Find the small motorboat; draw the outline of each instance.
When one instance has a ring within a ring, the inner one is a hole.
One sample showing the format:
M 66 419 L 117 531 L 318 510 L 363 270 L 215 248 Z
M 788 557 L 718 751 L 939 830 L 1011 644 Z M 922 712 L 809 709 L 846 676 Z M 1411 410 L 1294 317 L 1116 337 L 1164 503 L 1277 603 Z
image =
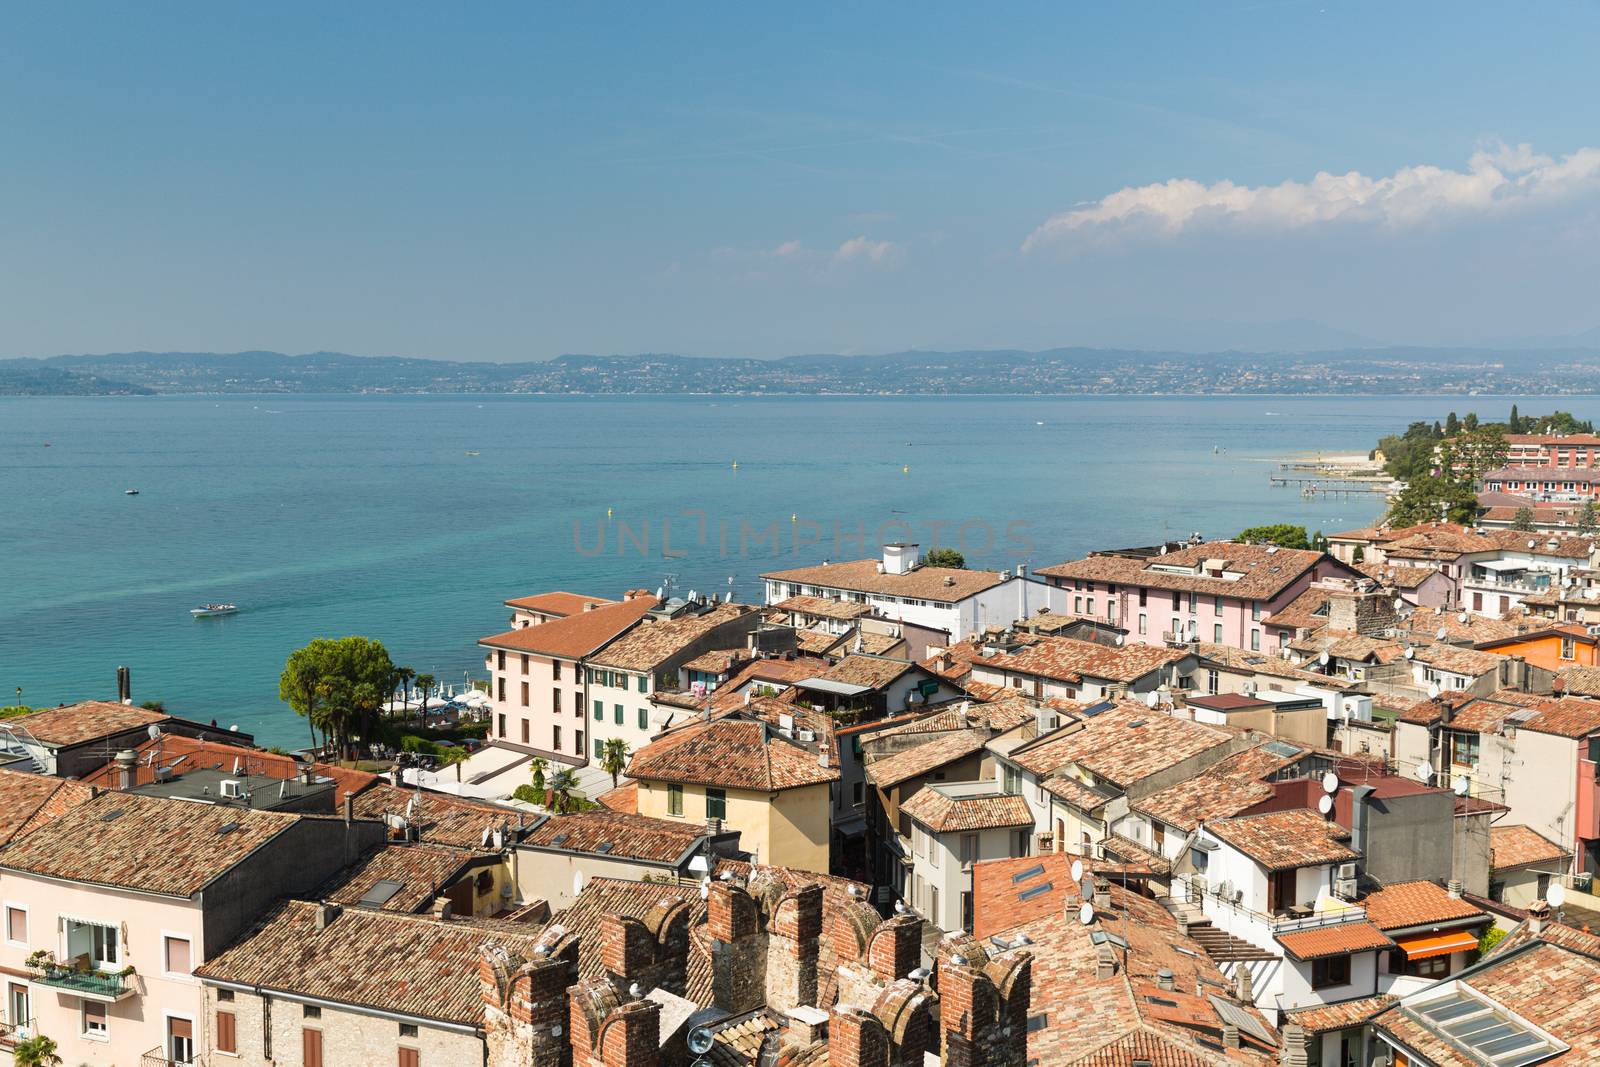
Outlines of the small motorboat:
M 465 454 L 469 457 L 476 457 L 480 455 L 480 452 L 476 450 L 468 450 Z
M 227 615 L 235 613 L 239 610 L 236 605 L 229 603 L 208 603 L 192 609 L 191 614 L 195 618 Z
M 129 488 L 125 490 L 125 494 L 130 496 L 139 495 L 140 491 L 136 488 Z

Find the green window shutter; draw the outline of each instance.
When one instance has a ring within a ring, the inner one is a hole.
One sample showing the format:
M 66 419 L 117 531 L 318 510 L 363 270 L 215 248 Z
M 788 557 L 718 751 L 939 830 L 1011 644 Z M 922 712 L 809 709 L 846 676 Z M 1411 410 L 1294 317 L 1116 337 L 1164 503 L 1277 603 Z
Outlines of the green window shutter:
M 614 704 L 614 720 L 617 725 L 622 725 L 624 721 L 624 709 L 622 704 Z
M 603 707 L 603 702 L 597 699 L 593 701 L 594 717 L 597 721 L 603 721 L 604 716 Z

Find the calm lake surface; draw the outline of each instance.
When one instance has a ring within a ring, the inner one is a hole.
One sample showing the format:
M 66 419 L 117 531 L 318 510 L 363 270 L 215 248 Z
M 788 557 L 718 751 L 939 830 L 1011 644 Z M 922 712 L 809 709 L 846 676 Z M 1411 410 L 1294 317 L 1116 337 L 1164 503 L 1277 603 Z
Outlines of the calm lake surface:
M 1456 410 L 1502 419 L 1515 399 L 1525 415 L 1558 408 L 1600 419 L 1600 398 L 1259 397 L 1237 398 L 674 398 L 191 396 L 147 398 L 0 399 L 0 702 L 43 704 L 114 696 L 116 666 L 130 666 L 136 700 L 162 699 L 172 712 L 252 730 L 263 744 L 301 744 L 303 723 L 277 700 L 276 678 L 289 651 L 313 637 L 364 634 L 384 641 L 396 661 L 456 683 L 482 667 L 475 639 L 505 629 L 504 598 L 557 588 L 614 597 L 627 587 L 699 589 L 758 599 L 762 570 L 875 553 L 876 539 L 964 542 L 970 566 L 1044 566 L 1093 549 L 1184 535 L 1230 536 L 1249 524 L 1284 521 L 1332 531 L 1369 523 L 1381 508 L 1373 496 L 1308 500 L 1267 483 L 1274 462 L 1302 452 L 1365 452 L 1385 433 Z M 189 608 L 220 599 L 244 608 L 234 617 L 192 620 Z

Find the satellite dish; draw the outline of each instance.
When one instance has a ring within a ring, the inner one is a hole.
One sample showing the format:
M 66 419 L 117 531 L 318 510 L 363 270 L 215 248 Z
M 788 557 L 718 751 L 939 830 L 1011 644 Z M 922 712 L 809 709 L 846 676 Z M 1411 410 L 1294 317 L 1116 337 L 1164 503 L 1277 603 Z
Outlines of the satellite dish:
M 1448 637 L 1448 627 L 1441 627 L 1437 632 L 1436 636 L 1438 640 L 1443 641 Z
M 584 885 L 584 878 L 582 870 L 575 870 L 573 876 L 573 897 L 581 895 Z
M 1414 656 L 1414 649 L 1408 646 L 1404 651 L 1404 659 L 1411 660 Z
M 1565 888 L 1559 883 L 1552 883 L 1549 887 L 1546 894 L 1546 899 L 1548 904 L 1555 908 L 1559 908 L 1564 904 L 1565 898 Z
M 1440 696 L 1441 692 L 1440 686 L 1436 683 L 1432 683 L 1429 687 L 1428 694 L 1430 699 L 1436 699 Z
M 1330 654 L 1325 650 L 1319 654 L 1319 663 L 1324 666 L 1328 664 L 1330 660 Z
M 1081 859 L 1074 859 L 1071 866 L 1071 877 L 1075 883 L 1081 883 L 1083 876 L 1083 865 Z
M 1431 782 L 1433 775 L 1433 769 L 1428 763 L 1418 763 L 1414 769 L 1413 774 L 1417 779 L 1425 784 Z
M 1153 708 L 1157 707 L 1159 700 L 1159 695 L 1156 691 L 1152 691 L 1146 694 L 1146 703 L 1148 707 Z
M 1456 775 L 1452 781 L 1452 790 L 1458 796 L 1466 796 L 1470 789 L 1470 781 L 1465 775 Z
M 1339 785 L 1339 780 L 1337 774 L 1331 770 L 1324 773 L 1321 780 L 1322 788 L 1326 794 L 1332 794 L 1338 791 Z
M 1457 621 L 1463 624 L 1467 623 L 1469 618 L 1468 614 L 1463 611 L 1457 615 Z
M 1325 794 L 1318 799 L 1318 811 L 1325 816 L 1329 814 L 1333 808 L 1333 800 L 1331 796 Z
M 1117 635 L 1115 638 L 1115 646 L 1120 647 L 1124 645 L 1124 637 L 1121 635 Z
M 1079 909 L 1079 920 L 1082 925 L 1089 925 L 1093 922 L 1095 915 L 1093 906 L 1088 902 L 1084 902 Z
M 1393 602 L 1394 610 L 1398 612 L 1402 611 L 1405 601 L 1401 597 L 1396 597 Z
M 687 1040 L 689 1050 L 699 1055 L 710 1051 L 714 1044 L 713 1033 L 709 1027 L 701 1026 L 691 1030 Z
M 161 739 L 161 730 L 157 724 L 152 723 L 147 728 L 147 734 L 152 741 Z

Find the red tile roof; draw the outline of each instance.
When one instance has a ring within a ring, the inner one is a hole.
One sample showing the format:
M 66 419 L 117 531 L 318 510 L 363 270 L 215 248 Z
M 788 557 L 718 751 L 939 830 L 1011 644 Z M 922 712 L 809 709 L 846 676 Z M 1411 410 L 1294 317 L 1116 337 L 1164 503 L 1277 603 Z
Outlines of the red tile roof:
M 585 812 L 550 816 L 523 835 L 523 843 L 538 847 L 607 855 L 615 858 L 674 864 L 682 860 L 706 835 L 704 824 L 660 819 L 606 810 L 593 810 Z
M 54 777 L 0 768 L 0 846 L 5 844 L 42 826 L 92 797 L 92 788 L 87 784 Z
M 761 792 L 771 792 L 837 781 L 840 776 L 836 758 L 821 759 L 822 753 L 811 751 L 774 733 L 766 723 L 735 717 L 727 717 L 705 722 L 692 723 L 658 737 L 632 755 L 626 774 L 633 779 L 692 783 Z
M 524 597 L 509 599 L 504 602 L 507 606 L 562 617 L 580 614 L 592 608 L 615 603 L 607 598 L 594 597 L 563 591 L 552 591 Z
M 636 815 L 638 804 L 638 782 L 630 781 L 594 797 L 597 803 L 610 810 Z
M 905 574 L 883 573 L 880 559 L 861 560 L 764 573 L 761 578 L 794 584 L 945 602 L 959 601 L 1001 584 L 1000 573 L 992 571 L 920 566 Z
M 1117 647 L 1065 637 L 1040 637 L 1037 641 L 1013 653 L 999 653 L 973 661 L 974 668 L 1035 676 L 1070 682 L 1091 678 L 1131 683 L 1191 656 L 1187 649 L 1135 643 Z
M 475 858 L 472 854 L 451 847 L 417 844 L 393 844 L 375 850 L 350 869 L 342 873 L 320 892 L 321 898 L 336 903 L 355 906 L 380 882 L 397 882 L 400 888 L 378 907 L 382 910 L 411 913 L 428 908 L 443 889 L 453 884 Z
M 1343 843 L 1349 836 L 1349 832 L 1310 809 L 1298 808 L 1208 822 L 1206 828 L 1213 835 L 1264 866 L 1270 872 L 1359 859 L 1359 854 Z
M 292 756 L 174 734 L 165 734 L 159 739 L 146 741 L 134 749 L 138 761 L 135 766 L 135 785 L 146 785 L 156 781 L 156 768 L 168 768 L 175 777 L 197 769 L 232 770 L 236 763 L 240 765 L 240 773 L 280 780 L 292 780 L 301 773 L 301 763 Z M 311 768 L 317 777 L 331 779 L 335 787 L 335 804 L 341 804 L 346 796 L 360 792 L 379 780 L 378 775 L 316 762 Z M 113 761 L 84 776 L 83 781 L 108 789 L 119 788 L 118 769 Z
M 354 798 L 354 815 L 359 818 L 383 819 L 384 815 L 405 818 L 417 832 L 423 842 L 473 850 L 482 848 L 484 831 L 512 828 L 527 817 L 521 810 L 443 793 L 430 792 L 398 787 L 381 780 Z
M 1497 825 L 1490 828 L 1491 870 L 1504 870 L 1537 864 L 1553 864 L 1571 860 L 1571 852 L 1561 847 L 1527 826 L 1515 825 Z
M 1189 591 L 1244 599 L 1273 600 L 1312 568 L 1322 564 L 1325 572 L 1358 576 L 1353 569 L 1323 553 L 1232 542 L 1211 542 L 1148 558 L 1105 555 L 1039 568 L 1036 573 L 1043 576 L 1090 580 L 1168 590 Z M 1211 560 L 1224 560 L 1223 575 L 1173 573 L 1174 568 L 1194 569 Z
M 934 787 L 925 785 L 900 805 L 900 811 L 937 833 L 1025 826 L 1033 826 L 1033 817 L 1025 799 L 1018 795 L 995 792 L 978 796 L 950 796 Z
M 750 605 L 722 603 L 700 614 L 689 614 L 670 619 L 646 618 L 636 627 L 592 656 L 595 664 L 631 671 L 652 671 L 666 661 L 689 650 L 695 643 L 725 625 L 756 614 L 758 609 Z
M 7 725 L 21 726 L 47 746 L 65 747 L 169 721 L 170 715 L 116 702 L 102 701 L 86 701 L 80 703 L 42 710 L 8 720 Z
M 1359 952 L 1393 948 L 1394 942 L 1370 922 L 1356 921 L 1278 934 L 1277 941 L 1293 959 L 1305 961 Z
M 1303 1030 L 1312 1035 L 1346 1029 L 1360 1025 L 1394 1004 L 1398 998 L 1387 993 L 1348 1001 L 1286 1011 L 1287 1020 L 1300 1026 Z
M 948 764 L 982 751 L 990 736 L 988 729 L 978 728 L 955 731 L 935 737 L 919 745 L 890 754 L 867 758 L 865 768 L 866 777 L 879 788 L 887 789 Z
M 579 659 L 589 656 L 636 625 L 657 602 L 654 596 L 644 595 L 618 603 L 609 604 L 565 618 L 533 626 L 521 628 L 481 639 L 480 646 L 572 659 Z
M 1358 902 L 1365 908 L 1369 921 L 1386 932 L 1477 918 L 1490 918 L 1485 912 L 1464 899 L 1450 897 L 1445 889 L 1430 881 L 1419 880 L 1392 884 L 1370 893 Z

